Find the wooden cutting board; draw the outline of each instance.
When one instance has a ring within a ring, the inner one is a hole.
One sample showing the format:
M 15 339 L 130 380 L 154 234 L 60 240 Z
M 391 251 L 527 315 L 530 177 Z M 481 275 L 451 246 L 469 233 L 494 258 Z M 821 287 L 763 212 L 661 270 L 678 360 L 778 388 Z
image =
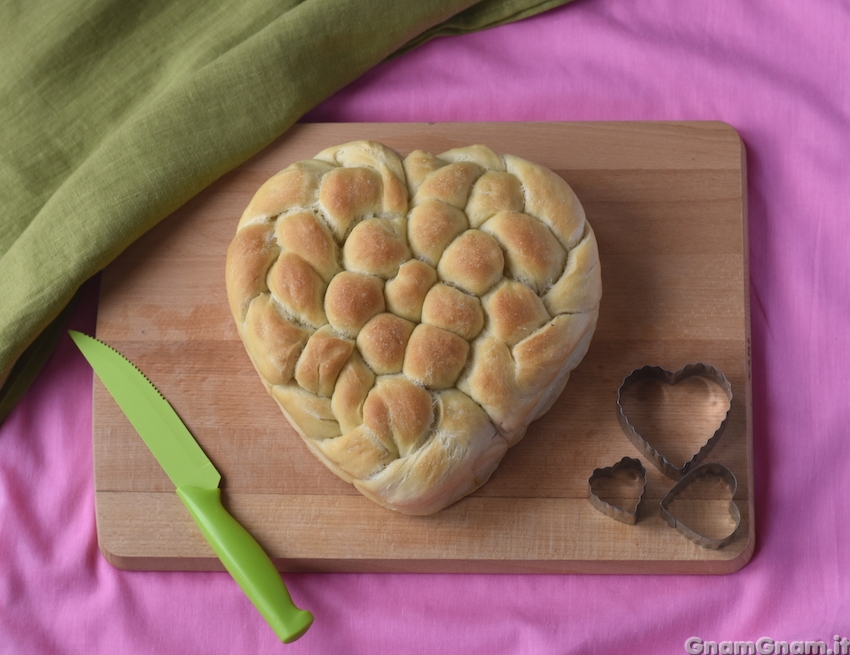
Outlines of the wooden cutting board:
M 225 504 L 285 571 L 544 572 L 729 573 L 748 563 L 754 548 L 745 160 L 743 143 L 729 125 L 714 122 L 668 123 L 299 124 L 260 154 L 218 181 L 133 245 L 103 273 L 97 335 L 133 360 L 173 405 L 222 474 Z M 605 290 L 593 345 L 552 410 L 533 425 L 480 491 L 432 517 L 409 517 L 378 507 L 332 474 L 312 456 L 264 390 L 238 338 L 225 297 L 223 262 L 240 214 L 262 181 L 294 161 L 309 158 L 328 146 L 362 138 L 380 141 L 405 154 L 418 147 L 436 153 L 477 142 L 546 165 L 567 180 L 580 198 L 598 238 Z M 637 525 L 625 525 L 601 514 L 588 503 L 588 479 L 594 469 L 637 454 L 617 423 L 616 400 L 619 384 L 632 370 L 649 363 L 674 370 L 696 360 L 716 366 L 730 380 L 734 395 L 726 431 L 708 460 L 725 464 L 737 477 L 741 524 L 731 544 L 717 551 L 704 549 L 685 539 L 659 518 L 658 502 L 674 484 L 645 461 L 648 479 Z M 126 569 L 201 570 L 222 568 L 173 491 L 172 484 L 97 380 L 94 392 L 94 458 L 98 536 L 102 552 L 113 565 Z

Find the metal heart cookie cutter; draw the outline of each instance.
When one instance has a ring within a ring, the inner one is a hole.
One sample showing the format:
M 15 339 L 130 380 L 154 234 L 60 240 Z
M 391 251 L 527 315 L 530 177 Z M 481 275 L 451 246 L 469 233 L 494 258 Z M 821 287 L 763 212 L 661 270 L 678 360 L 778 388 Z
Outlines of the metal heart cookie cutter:
M 633 526 L 637 520 L 637 510 L 642 500 L 646 484 L 646 470 L 638 459 L 627 457 L 623 457 L 620 461 L 611 466 L 594 470 L 588 481 L 589 500 L 594 507 L 603 514 L 611 518 Z M 636 498 L 632 497 L 628 499 L 634 501 L 634 507 L 623 506 L 605 500 L 598 492 L 596 486 L 600 481 L 609 480 L 615 481 L 624 474 L 632 479 L 626 481 L 626 484 L 639 482 L 639 492 Z
M 702 363 L 688 364 L 674 373 L 658 366 L 645 366 L 630 373 L 620 385 L 617 396 L 617 407 L 619 423 L 627 437 L 637 450 L 642 454 L 665 475 L 674 480 L 679 480 L 702 463 L 722 435 L 727 422 L 732 403 L 732 395 L 731 384 L 723 374 L 714 367 Z M 716 384 L 726 395 L 727 407 L 719 426 L 695 454 L 681 466 L 677 466 L 661 453 L 650 442 L 628 419 L 623 404 L 624 392 L 635 384 L 648 380 L 657 380 L 672 387 L 685 380 L 694 377 L 704 378 Z
M 660 513 L 667 523 L 681 534 L 701 547 L 713 549 L 719 549 L 729 544 L 733 538 L 740 524 L 741 518 L 740 511 L 733 499 L 737 489 L 737 480 L 733 473 L 725 466 L 715 463 L 708 463 L 697 467 L 684 477 L 665 495 L 660 504 Z M 706 530 L 697 531 L 687 524 L 686 519 L 676 516 L 670 509 L 671 504 L 689 487 L 695 482 L 708 477 L 714 477 L 725 483 L 730 493 L 729 504 L 729 511 L 733 524 L 732 529 L 722 536 L 715 537 L 705 534 Z

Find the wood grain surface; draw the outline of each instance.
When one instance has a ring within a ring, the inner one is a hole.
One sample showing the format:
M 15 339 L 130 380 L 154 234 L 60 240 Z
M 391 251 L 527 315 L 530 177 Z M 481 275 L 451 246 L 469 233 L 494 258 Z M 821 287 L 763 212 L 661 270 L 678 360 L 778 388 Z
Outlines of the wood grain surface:
M 258 155 L 208 188 L 129 248 L 102 275 L 97 336 L 133 360 L 169 400 L 221 472 L 224 502 L 284 571 L 332 571 L 730 573 L 747 564 L 754 548 L 745 158 L 743 143 L 729 125 L 713 122 L 657 123 L 299 124 Z M 238 338 L 225 297 L 224 258 L 240 214 L 260 184 L 293 161 L 309 158 L 327 146 L 363 138 L 380 141 L 405 154 L 418 147 L 435 153 L 479 142 L 501 153 L 511 153 L 551 168 L 574 188 L 598 237 L 604 294 L 593 345 L 551 411 L 533 425 L 481 490 L 432 517 L 409 517 L 378 507 L 331 473 L 311 455 L 262 386 Z M 693 544 L 663 523 L 657 504 L 674 483 L 644 461 L 648 479 L 636 526 L 629 526 L 602 515 L 588 501 L 588 480 L 593 470 L 638 454 L 617 425 L 616 400 L 619 383 L 633 370 L 649 363 L 673 370 L 697 360 L 715 366 L 729 378 L 734 394 L 726 431 L 707 461 L 723 463 L 736 474 L 742 522 L 731 544 L 715 552 Z M 121 569 L 218 570 L 222 568 L 175 494 L 171 483 L 100 383 L 95 380 L 93 436 L 98 537 L 104 557 Z

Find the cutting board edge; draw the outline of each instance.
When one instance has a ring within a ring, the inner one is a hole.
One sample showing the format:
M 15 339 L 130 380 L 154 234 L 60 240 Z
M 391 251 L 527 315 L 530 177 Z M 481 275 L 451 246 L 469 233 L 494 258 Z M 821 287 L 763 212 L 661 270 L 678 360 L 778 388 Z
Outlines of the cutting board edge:
M 408 573 L 433 574 L 478 574 L 569 575 L 573 574 L 612 575 L 726 575 L 738 572 L 750 563 L 755 552 L 755 540 L 751 534 L 744 549 L 733 558 L 725 560 L 553 560 L 544 561 L 522 560 L 482 560 L 336 559 L 302 559 L 294 560 L 271 558 L 280 573 Z M 182 571 L 205 572 L 222 572 L 226 569 L 216 557 L 194 557 L 166 558 L 150 556 L 123 556 L 110 552 L 100 538 L 98 544 L 101 554 L 110 565 L 119 570 L 173 572 Z
M 493 574 L 693 574 L 704 575 L 731 574 L 745 567 L 754 555 L 756 543 L 755 524 L 749 517 L 754 505 L 753 498 L 740 499 L 746 504 L 746 540 L 743 544 L 732 542 L 727 558 L 724 551 L 705 551 L 711 558 L 686 557 L 679 559 L 638 559 L 606 558 L 592 559 L 502 558 L 473 557 L 465 559 L 452 558 L 350 557 L 271 557 L 278 571 L 292 573 L 448 573 Z M 204 556 L 187 556 L 139 555 L 128 551 L 119 536 L 113 543 L 117 532 L 98 530 L 98 547 L 105 560 L 116 569 L 132 571 L 225 571 L 224 567 L 201 537 L 186 513 L 180 530 L 190 530 L 193 534 L 180 538 L 193 540 L 197 551 L 210 553 Z M 128 492 L 100 491 L 95 493 L 96 517 L 99 526 L 103 517 L 101 501 L 108 507 L 110 497 L 122 496 L 126 498 Z M 170 505 L 182 507 L 173 493 L 158 491 L 134 495 L 150 495 L 152 503 L 166 501 Z

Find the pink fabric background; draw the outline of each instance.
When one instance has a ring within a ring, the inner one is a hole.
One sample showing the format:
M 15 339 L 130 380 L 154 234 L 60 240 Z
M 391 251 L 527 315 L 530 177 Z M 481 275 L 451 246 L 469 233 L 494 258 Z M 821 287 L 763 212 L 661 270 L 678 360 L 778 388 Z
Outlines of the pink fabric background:
M 822 639 L 830 645 L 834 634 L 850 637 L 850 433 L 850 346 L 850 4 L 845 0 L 770 0 L 695 2 L 676 0 L 578 0 L 572 5 L 489 32 L 436 41 L 378 68 L 310 113 L 308 121 L 405 121 L 719 119 L 736 126 L 748 147 L 757 525 L 758 547 L 752 562 L 737 574 L 719 577 L 643 576 L 303 574 L 285 576 L 295 600 L 318 617 L 312 630 L 293 646 L 280 645 L 226 573 L 131 573 L 115 570 L 102 559 L 96 545 L 91 457 L 91 371 L 66 337 L 31 391 L 0 429 L 0 654 L 273 653 L 682 653 L 689 635 L 709 640 Z M 73 328 L 92 332 L 96 313 L 96 285 L 91 284 L 71 323 Z

